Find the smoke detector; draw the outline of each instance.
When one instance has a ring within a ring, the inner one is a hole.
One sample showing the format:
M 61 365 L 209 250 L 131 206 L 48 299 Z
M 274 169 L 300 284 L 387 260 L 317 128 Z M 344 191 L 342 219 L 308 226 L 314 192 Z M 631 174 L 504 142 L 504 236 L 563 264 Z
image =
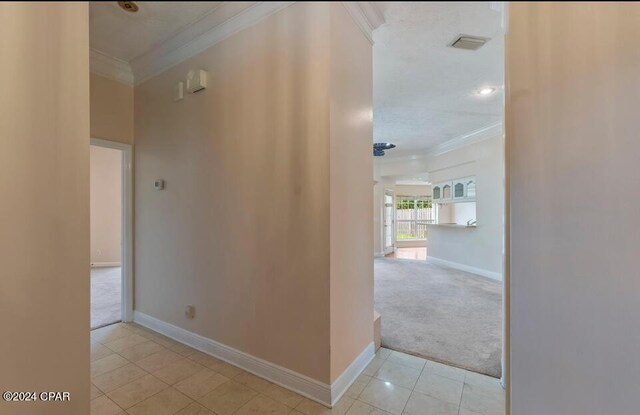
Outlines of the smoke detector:
M 483 46 L 486 42 L 490 40 L 489 38 L 467 35 L 459 35 L 448 46 L 455 48 L 461 49 L 472 50 L 476 50 Z
M 138 5 L 135 2 L 131 1 L 118 1 L 118 3 L 119 7 L 125 11 L 132 13 L 136 13 L 139 9 Z

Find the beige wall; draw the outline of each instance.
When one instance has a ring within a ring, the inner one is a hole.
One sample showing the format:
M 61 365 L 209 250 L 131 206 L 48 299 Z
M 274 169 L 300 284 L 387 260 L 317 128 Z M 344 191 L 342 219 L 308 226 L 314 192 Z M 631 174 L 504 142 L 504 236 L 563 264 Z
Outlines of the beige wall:
M 511 241 L 511 413 L 515 415 L 559 414 L 636 414 L 640 405 L 640 361 L 637 357 L 640 343 L 640 275 L 638 264 L 640 237 L 638 158 L 640 143 L 638 139 L 639 70 L 640 6 L 636 3 L 567 3 L 511 3 L 507 39 L 507 138 L 510 149 Z
M 375 162 L 374 164 L 374 179 L 372 187 L 373 191 L 372 205 L 373 219 L 373 251 L 374 255 L 379 256 L 382 254 L 383 248 L 383 234 L 382 230 L 383 226 L 383 212 L 384 194 L 383 187 L 381 183 L 381 178 L 376 174 L 375 167 Z
M 133 114 L 133 88 L 129 86 L 93 73 L 90 73 L 90 108 L 91 120 L 90 125 L 91 133 L 91 137 L 104 139 L 129 144 L 133 144 L 133 133 L 134 129 Z
M 355 24 L 342 4 L 331 3 L 331 56 L 330 83 L 331 96 L 330 119 L 330 180 L 331 312 L 331 382 L 337 378 L 373 339 L 373 258 L 371 247 L 373 236 L 373 214 L 371 203 L 373 192 L 371 177 L 373 166 L 371 150 L 372 140 L 372 124 L 370 116 L 372 109 L 372 49 L 370 43 Z
M 90 224 L 91 246 L 91 265 L 117 264 L 121 263 L 121 230 L 122 222 L 121 218 L 122 206 L 122 152 L 119 150 L 95 146 L 91 145 L 90 150 Z
M 0 98 L 0 180 L 2 230 L 0 234 L 0 262 L 2 266 L 0 282 L 0 322 L 2 329 L 0 344 L 0 383 L 2 391 L 69 391 L 72 399 L 68 402 L 0 402 L 0 414 L 85 415 L 89 413 L 89 81 L 88 7 L 86 3 L 0 3 L 0 78 L 5 80 Z
M 364 47 L 344 25 L 343 16 L 327 3 L 296 3 L 227 39 L 135 88 L 136 183 L 135 252 L 136 310 L 326 383 L 332 377 L 330 359 L 330 187 L 335 184 L 330 174 L 330 160 L 341 165 L 348 154 L 333 154 L 331 132 L 343 134 L 348 127 L 358 132 L 344 152 L 360 151 L 368 127 L 358 120 L 357 128 L 344 125 L 344 119 L 330 126 L 331 82 L 346 82 L 341 78 L 332 79 L 331 58 L 345 53 L 329 35 L 336 25 L 344 30 L 352 47 Z M 191 69 L 205 69 L 209 72 L 208 89 L 174 103 L 171 97 L 173 86 Z M 350 116 L 367 107 L 367 95 L 360 92 L 352 98 L 340 96 L 340 105 Z M 352 332 L 356 340 L 339 344 L 337 356 L 353 356 L 353 348 L 362 344 L 362 331 Z M 347 288 L 372 289 L 363 274 L 370 265 L 370 251 L 366 262 Z M 352 315 L 343 316 L 350 328 L 366 311 L 371 315 L 370 298 Z M 359 201 L 362 197 L 359 172 L 340 192 L 353 189 Z M 370 231 L 357 220 L 354 225 L 362 234 L 363 245 L 370 244 Z M 186 304 L 195 304 L 197 318 L 188 321 L 183 314 Z M 371 184 L 369 161 L 357 153 L 357 164 L 369 169 L 365 184 Z M 153 190 L 153 181 L 159 177 L 166 181 L 165 191 Z M 367 60 L 366 53 L 357 50 L 353 59 Z M 358 251 L 354 261 L 364 261 L 364 256 Z M 357 85 L 366 84 L 368 73 Z M 371 331 L 371 316 L 365 329 Z M 335 311 L 342 306 L 337 299 Z M 342 357 L 336 368 L 344 365 Z

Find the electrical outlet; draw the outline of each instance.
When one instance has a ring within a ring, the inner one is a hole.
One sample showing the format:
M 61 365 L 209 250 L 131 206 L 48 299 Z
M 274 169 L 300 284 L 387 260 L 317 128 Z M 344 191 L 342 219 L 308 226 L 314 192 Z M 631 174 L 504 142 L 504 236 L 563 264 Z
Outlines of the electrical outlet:
M 185 314 L 188 319 L 194 319 L 195 315 L 195 307 L 192 305 L 187 305 L 186 309 L 185 310 Z

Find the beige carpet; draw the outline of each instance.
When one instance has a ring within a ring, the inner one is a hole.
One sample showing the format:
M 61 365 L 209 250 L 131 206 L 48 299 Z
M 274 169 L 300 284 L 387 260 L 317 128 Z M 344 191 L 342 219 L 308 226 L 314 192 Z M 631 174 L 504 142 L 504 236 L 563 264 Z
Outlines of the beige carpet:
M 428 263 L 428 261 L 379 258 L 375 260 L 375 309 L 382 314 L 382 346 L 496 377 L 501 377 L 502 315 L 502 282 Z

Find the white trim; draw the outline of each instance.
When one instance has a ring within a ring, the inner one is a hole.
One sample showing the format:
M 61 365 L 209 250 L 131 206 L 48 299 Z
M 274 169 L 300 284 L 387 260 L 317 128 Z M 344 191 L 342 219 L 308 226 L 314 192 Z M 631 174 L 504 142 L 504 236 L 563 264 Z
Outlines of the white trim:
M 373 35 L 373 31 L 386 22 L 385 21 L 384 16 L 374 4 L 370 2 L 342 2 L 342 3 L 356 24 L 372 45 L 374 44 Z
M 396 180 L 395 184 L 401 186 L 430 186 L 432 183 L 428 181 L 408 180 Z
M 95 262 L 91 263 L 91 265 L 92 268 L 108 267 L 119 267 L 121 266 L 121 262 Z
M 374 255 L 375 259 L 376 258 L 384 257 L 385 256 L 384 252 L 375 252 Z
M 133 197 L 132 146 L 129 144 L 122 143 L 96 138 L 90 138 L 90 144 L 96 146 L 114 149 L 122 151 L 122 226 L 121 230 L 122 240 L 121 256 L 122 264 L 122 296 L 121 307 L 122 321 L 129 322 L 133 320 L 133 228 Z
M 331 385 L 331 407 L 333 407 L 346 392 L 373 359 L 375 355 L 375 345 L 372 341 L 360 354 Z
M 502 274 L 498 272 L 495 272 L 475 267 L 446 260 L 429 256 L 427 256 L 427 262 L 430 262 L 434 264 L 451 268 L 475 274 L 499 281 L 503 280 Z
M 501 23 L 502 35 L 506 35 L 508 31 L 508 2 L 489 2 L 489 8 L 494 11 L 500 13 L 501 17 Z
M 135 77 L 135 86 L 184 61 L 240 31 L 254 25 L 261 20 L 296 2 L 225 2 L 200 19 L 143 54 L 133 59 L 131 63 Z
M 324 405 L 330 407 L 341 397 L 374 357 L 375 351 L 373 343 L 369 344 L 365 349 L 337 379 L 333 384 L 329 385 L 275 364 L 251 355 L 153 317 L 138 311 L 134 311 L 134 322 L 189 346 L 227 362 L 242 369 Z
M 454 150 L 492 138 L 503 135 L 503 123 L 497 123 L 454 138 L 430 148 L 416 156 L 392 157 L 387 157 L 379 158 L 378 162 L 383 163 L 389 163 L 406 160 L 411 160 L 424 159 L 438 156 Z
M 331 390 L 329 385 L 318 381 L 275 364 L 253 356 L 197 334 L 165 322 L 135 310 L 134 315 L 134 321 L 139 324 L 203 352 L 225 361 L 238 367 L 309 398 L 325 405 L 331 405 Z
M 128 85 L 137 85 L 196 55 L 208 48 L 241 31 L 256 24 L 261 20 L 295 3 L 296 2 L 223 2 L 222 4 L 162 42 L 128 62 L 122 60 L 95 49 L 90 49 L 90 67 L 92 72 Z M 342 2 L 354 21 L 369 41 L 373 44 L 372 32 L 385 22 L 384 17 L 377 7 L 372 2 Z
M 125 61 L 116 58 L 96 49 L 90 49 L 90 72 L 100 75 L 127 85 L 132 86 L 134 82 L 134 76 L 132 70 L 131 65 Z

